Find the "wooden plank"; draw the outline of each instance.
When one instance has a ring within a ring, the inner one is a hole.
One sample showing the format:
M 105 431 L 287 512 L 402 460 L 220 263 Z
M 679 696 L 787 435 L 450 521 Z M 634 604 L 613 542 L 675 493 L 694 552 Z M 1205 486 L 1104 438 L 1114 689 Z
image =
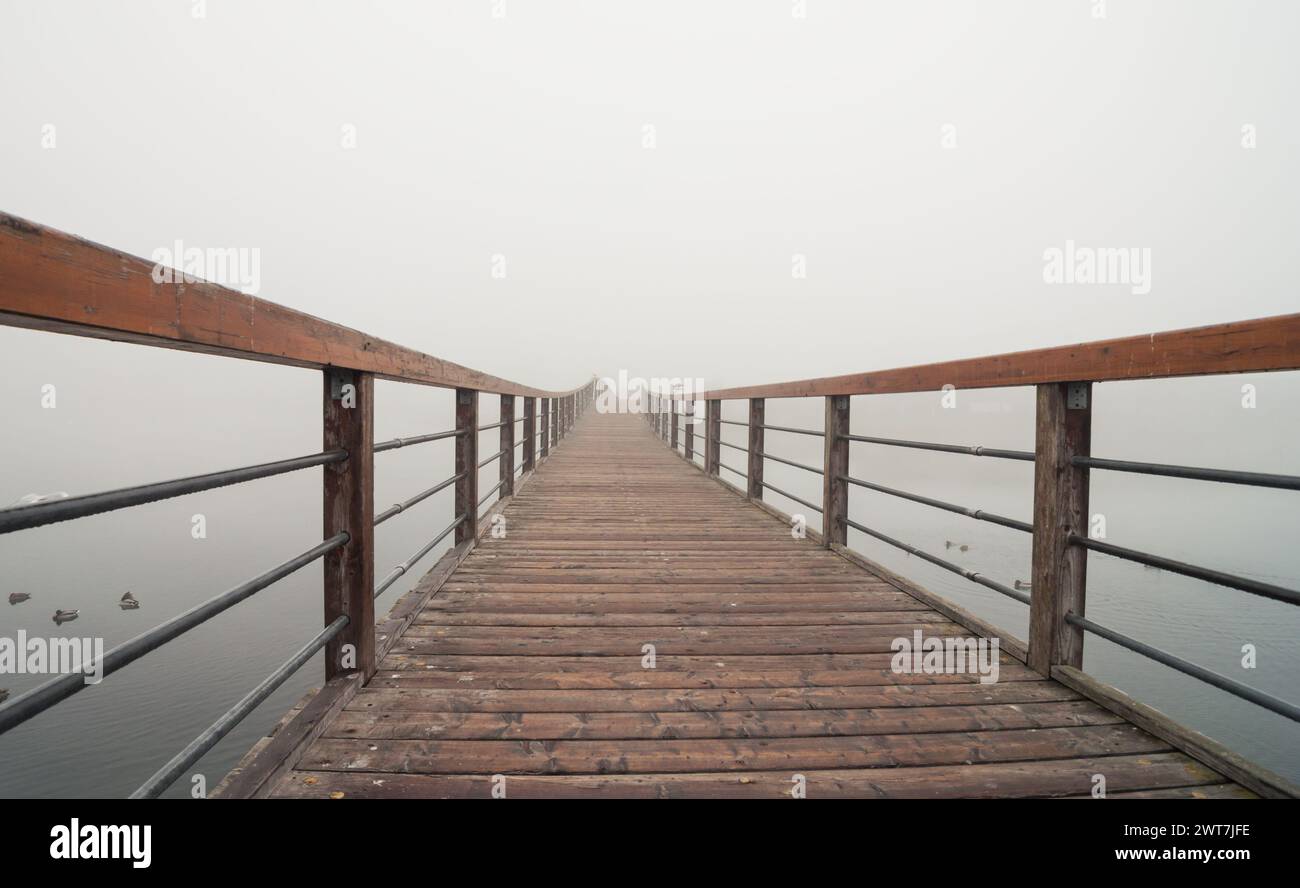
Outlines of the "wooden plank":
M 1129 724 L 1019 730 L 840 737 L 698 740 L 541 741 L 449 740 L 345 740 L 322 738 L 314 742 L 299 763 L 305 769 L 399 773 L 582 774 L 784 770 L 788 775 L 808 769 L 955 765 L 971 761 L 1032 761 L 1057 757 L 1064 748 L 1075 756 L 1125 755 L 1166 752 L 1168 745 Z
M 812 397 L 940 391 L 945 384 L 961 389 L 1034 385 L 1075 381 L 1111 381 L 1300 369 L 1300 314 L 1287 314 L 1257 319 L 937 363 L 846 375 L 706 391 L 700 397 L 714 399 Z
M 383 713 L 347 711 L 331 722 L 324 736 L 335 739 L 592 740 L 702 739 L 896 735 L 916 733 L 998 731 L 1016 729 L 1122 724 L 1125 719 L 1087 700 L 1015 706 L 958 706 L 936 707 L 919 712 L 908 710 L 790 710 L 750 712 L 513 713 L 460 712 L 448 713 Z
M 1085 757 L 1029 762 L 981 763 L 942 766 L 820 770 L 802 771 L 808 798 L 998 798 L 1069 797 L 1090 793 L 1093 775 L 1105 771 L 1110 794 L 1176 787 L 1220 786 L 1223 778 L 1178 752 L 1124 756 Z M 489 798 L 503 786 L 509 798 L 790 798 L 793 785 L 790 770 L 685 774 L 508 776 L 503 783 L 489 775 L 438 775 L 355 773 L 332 771 L 303 771 L 278 786 L 276 796 L 306 798 L 333 798 L 339 793 L 348 798 Z
M 356 670 L 368 678 L 375 669 L 374 622 L 373 377 L 369 374 L 332 369 L 323 372 L 323 450 L 345 449 L 349 459 L 323 466 L 323 539 L 329 539 L 343 532 L 349 535 L 348 543 L 327 553 L 323 559 L 324 626 L 345 614 L 350 623 L 325 646 L 325 674 L 327 680 Z
M 154 263 L 0 212 L 0 324 L 311 368 L 343 367 L 388 379 L 452 388 L 461 387 L 526 396 L 557 396 L 562 394 L 525 386 L 410 349 L 232 289 L 200 280 L 155 282 Z
M 1066 614 L 1085 615 L 1087 550 L 1069 544 L 1068 535 L 1088 536 L 1089 506 L 1089 469 L 1072 465 L 1073 456 L 1090 456 L 1091 386 L 1083 383 L 1081 407 L 1069 405 L 1068 384 L 1039 385 L 1037 395 L 1033 528 L 1032 544 L 1029 665 L 1048 676 L 1055 665 L 1082 667 L 1084 632 L 1066 621 Z

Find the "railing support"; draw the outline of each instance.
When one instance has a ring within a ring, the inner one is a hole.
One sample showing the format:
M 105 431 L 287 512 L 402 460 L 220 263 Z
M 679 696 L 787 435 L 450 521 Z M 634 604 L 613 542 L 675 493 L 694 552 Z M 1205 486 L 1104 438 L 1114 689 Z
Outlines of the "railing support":
M 515 398 L 511 395 L 500 395 L 500 448 L 503 452 L 499 462 L 499 469 L 501 484 L 499 496 L 502 499 L 513 494 L 515 471 Z
M 695 430 L 694 413 L 694 400 L 685 400 L 684 405 L 685 420 L 684 427 L 684 453 L 685 457 L 688 462 L 693 461 L 694 451 Z
M 324 626 L 328 626 L 341 616 L 348 616 L 348 625 L 326 644 L 325 663 L 326 681 L 342 674 L 360 671 L 367 679 L 375 670 L 373 530 L 373 374 L 329 368 L 324 371 L 323 421 L 323 445 L 325 450 L 344 449 L 349 455 L 344 461 L 323 465 L 324 539 L 346 532 L 349 537 L 347 544 L 324 555 Z
M 750 398 L 749 401 L 748 436 L 747 495 L 750 500 L 763 500 L 763 476 L 764 460 L 761 454 L 764 448 L 765 398 Z
M 672 399 L 670 406 L 670 440 L 669 438 L 670 449 L 676 450 L 679 433 L 679 424 L 678 401 Z
M 538 399 L 531 397 L 525 397 L 523 404 L 523 420 L 522 427 L 523 441 L 522 466 L 525 473 L 533 471 L 535 467 L 537 435 L 536 422 L 536 407 Z
M 721 400 L 711 399 L 706 401 L 706 412 L 705 473 L 716 477 L 720 471 L 719 465 L 720 459 Z
M 849 473 L 849 442 L 847 436 L 850 430 L 850 398 L 846 395 L 826 396 L 825 403 L 823 486 L 823 545 L 829 548 L 832 544 L 847 545 L 848 485 L 843 479 Z
M 1049 677 L 1053 665 L 1082 668 L 1083 630 L 1065 621 L 1069 612 L 1084 617 L 1087 550 L 1067 543 L 1071 534 L 1088 537 L 1089 469 L 1072 465 L 1073 456 L 1090 456 L 1091 408 L 1091 383 L 1053 383 L 1037 385 L 1031 602 L 1028 659 L 1030 667 Z
M 550 447 L 550 421 L 551 399 L 547 398 L 540 399 L 541 406 L 540 411 L 540 456 L 545 459 L 548 456 Z
M 455 530 L 455 540 L 457 544 L 474 539 L 476 534 L 478 499 L 478 394 L 475 390 L 457 388 L 456 393 L 456 427 L 460 432 L 456 440 L 455 472 L 460 477 L 455 486 L 454 503 L 454 517 L 462 515 L 468 516 Z

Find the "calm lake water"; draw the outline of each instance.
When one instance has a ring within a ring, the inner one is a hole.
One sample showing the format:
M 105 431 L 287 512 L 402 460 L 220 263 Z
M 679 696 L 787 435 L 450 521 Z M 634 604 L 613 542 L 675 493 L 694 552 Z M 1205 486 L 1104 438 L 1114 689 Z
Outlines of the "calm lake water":
M 0 503 L 55 490 L 82 493 L 316 452 L 320 447 L 320 380 L 317 372 L 152 350 L 146 363 L 122 360 L 135 347 L 0 329 L 0 342 L 41 336 L 43 363 L 10 367 L 0 378 L 0 400 L 10 424 L 0 441 Z M 31 600 L 11 606 L 0 597 L 0 635 L 98 636 L 109 648 L 312 546 L 322 538 L 319 468 L 67 523 L 0 536 L 0 593 L 28 592 Z M 320 564 L 311 565 L 0 738 L 0 797 L 125 796 L 314 634 L 321 624 Z M 1279 696 L 1292 699 L 1300 654 L 1300 612 L 1293 607 L 1093 554 L 1089 563 L 1089 617 Z M 1237 402 L 1244 377 L 1155 383 L 1098 389 L 1093 450 L 1098 455 L 1300 474 L 1294 379 L 1260 376 L 1261 407 L 1247 412 Z M 1097 472 L 1093 476 L 1092 511 L 1104 514 L 1112 542 L 1266 579 L 1284 586 L 1300 586 L 1300 510 L 1292 493 Z M 1293 723 L 1090 636 L 1086 642 L 1085 669 L 1292 779 L 1300 779 L 1300 734 Z M 957 410 L 942 411 L 935 395 L 853 399 L 853 432 L 1032 450 L 1032 394 L 1018 389 L 961 394 Z M 1017 518 L 1030 518 L 1032 467 L 1027 464 L 853 444 L 852 475 Z M 1029 538 L 1024 534 L 855 488 L 850 496 L 853 519 L 1007 583 L 1029 577 Z M 852 546 L 1024 639 L 1028 608 L 854 532 Z M 454 425 L 450 392 L 381 382 L 377 385 L 376 440 L 444 430 Z M 209 788 L 323 675 L 317 656 L 195 767 Z M 381 509 L 451 475 L 451 443 L 445 440 L 377 456 L 376 507 Z M 377 529 L 377 578 L 418 549 L 451 520 L 450 491 L 444 491 Z M 768 402 L 769 423 L 819 428 L 820 401 Z M 817 503 L 821 482 L 812 474 L 769 461 L 768 481 Z M 769 431 L 768 451 L 820 466 L 820 440 Z M 433 564 L 446 542 L 377 602 L 383 613 Z M 37 677 L 5 675 L 0 680 L 15 695 L 39 682 Z M 80 608 L 80 619 L 57 628 L 50 618 L 56 608 Z M 1258 649 L 1258 668 L 1242 669 L 1241 646 L 1250 643 Z M 121 611 L 116 602 L 129 589 L 143 604 L 138 611 Z M 482 398 L 481 423 L 497 421 L 496 398 Z M 57 408 L 41 408 L 41 388 L 57 385 Z M 195 514 L 206 517 L 206 539 L 190 536 Z M 741 444 L 745 429 L 724 425 L 724 439 Z M 728 402 L 723 415 L 743 421 L 744 405 Z M 495 452 L 496 429 L 482 433 L 483 452 Z M 494 464 L 482 470 L 481 490 L 495 484 Z M 168 795 L 188 795 L 192 785 L 183 778 Z M 739 466 L 739 453 L 724 449 L 723 461 Z

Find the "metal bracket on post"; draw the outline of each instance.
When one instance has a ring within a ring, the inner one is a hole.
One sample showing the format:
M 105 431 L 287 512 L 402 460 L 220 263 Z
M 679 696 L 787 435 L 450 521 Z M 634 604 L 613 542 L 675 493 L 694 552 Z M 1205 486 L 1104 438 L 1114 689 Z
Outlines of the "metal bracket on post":
M 1070 410 L 1085 410 L 1089 408 L 1089 399 L 1090 383 L 1083 382 L 1067 383 L 1067 388 L 1066 407 Z

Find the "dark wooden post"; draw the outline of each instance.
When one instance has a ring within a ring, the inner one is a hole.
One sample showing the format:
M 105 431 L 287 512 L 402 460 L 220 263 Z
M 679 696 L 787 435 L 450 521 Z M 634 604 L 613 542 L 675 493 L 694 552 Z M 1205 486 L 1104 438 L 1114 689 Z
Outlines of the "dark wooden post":
M 720 471 L 720 422 L 721 400 L 709 399 L 706 403 L 706 429 L 705 470 L 707 474 L 717 476 Z
M 845 395 L 825 397 L 823 503 L 823 545 L 829 548 L 833 544 L 846 545 L 847 539 L 848 485 L 842 478 L 847 475 L 849 468 L 849 442 L 844 436 L 849 435 L 850 419 L 850 397 Z
M 375 670 L 374 589 L 373 425 L 373 375 L 328 367 L 324 372 L 323 421 L 323 450 L 347 450 L 348 459 L 324 466 L 323 496 L 324 538 L 330 538 L 345 531 L 349 542 L 323 556 L 324 620 L 327 626 L 341 615 L 349 616 L 349 624 L 327 644 L 325 658 L 326 679 L 359 670 L 367 679 Z
M 552 399 L 542 397 L 541 402 L 540 457 L 545 458 L 549 454 L 550 444 L 550 417 L 551 403 Z
M 684 454 L 687 461 L 693 461 L 695 428 L 694 417 L 694 404 L 693 400 L 685 400 L 683 406 L 685 415 L 684 432 Z
M 1091 383 L 1057 383 L 1037 385 L 1031 597 L 1028 665 L 1048 677 L 1052 666 L 1063 665 L 1082 669 L 1083 631 L 1065 622 L 1066 613 L 1084 616 L 1086 581 L 1087 550 L 1068 544 L 1069 534 L 1088 537 L 1089 505 L 1089 469 L 1073 466 L 1072 457 L 1090 455 Z
M 679 422 L 678 403 L 675 399 L 671 401 L 670 426 L 670 449 L 676 450 L 679 434 Z
M 513 395 L 500 395 L 501 422 L 500 431 L 500 447 L 502 454 L 499 460 L 499 467 L 501 486 L 499 497 L 503 499 L 513 493 L 514 482 L 515 422 L 515 399 Z
M 764 448 L 765 399 L 760 398 L 749 398 L 747 489 L 748 498 L 752 500 L 763 500 L 763 477 L 764 459 L 761 455 Z
M 536 407 L 537 399 L 530 397 L 526 397 L 523 402 L 523 442 L 522 465 L 524 473 L 533 472 L 535 465 L 536 441 L 537 432 L 535 426 Z
M 478 496 L 478 391 L 467 389 L 456 389 L 456 448 L 455 471 L 459 477 L 454 488 L 454 518 L 464 515 L 466 519 L 456 528 L 455 539 L 457 544 L 474 538 L 476 533 Z

